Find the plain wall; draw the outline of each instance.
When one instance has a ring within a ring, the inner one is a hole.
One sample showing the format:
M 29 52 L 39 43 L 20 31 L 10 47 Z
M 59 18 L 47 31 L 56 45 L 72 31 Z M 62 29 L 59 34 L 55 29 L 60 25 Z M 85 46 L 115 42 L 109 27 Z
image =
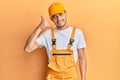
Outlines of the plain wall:
M 68 24 L 73 26 L 78 27 L 83 31 L 87 45 L 85 52 L 87 60 L 87 80 L 120 80 L 120 48 L 120 1 L 118 0 L 66 0 L 0 0 L 0 80 L 44 80 L 45 73 L 46 69 L 47 59 L 45 48 L 39 49 L 36 50 L 30 53 L 26 53 L 23 49 L 26 41 L 29 36 L 40 22 L 41 21 L 40 16 L 42 16 L 47 20 L 49 21 L 52 26 L 53 24 L 50 20 L 48 14 L 48 6 L 52 3 L 58 1 L 62 3 L 65 7 L 67 11 Z

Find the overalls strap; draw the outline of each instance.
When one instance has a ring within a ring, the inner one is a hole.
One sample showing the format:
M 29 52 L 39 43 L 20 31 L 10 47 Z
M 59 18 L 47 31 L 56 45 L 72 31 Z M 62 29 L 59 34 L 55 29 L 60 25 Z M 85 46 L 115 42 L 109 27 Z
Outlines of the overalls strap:
M 56 40 L 54 34 L 54 28 L 51 28 L 52 41 L 53 50 L 56 50 Z
M 70 49 L 72 45 L 72 44 L 74 41 L 74 40 L 75 29 L 76 29 L 74 26 L 72 32 L 68 46 L 68 49 Z M 54 28 L 51 29 L 52 41 L 52 45 L 54 50 L 56 50 L 56 39 L 54 35 Z
M 69 51 L 70 50 L 72 45 L 74 41 L 74 36 L 76 28 L 74 26 L 73 28 L 70 40 L 68 46 Z

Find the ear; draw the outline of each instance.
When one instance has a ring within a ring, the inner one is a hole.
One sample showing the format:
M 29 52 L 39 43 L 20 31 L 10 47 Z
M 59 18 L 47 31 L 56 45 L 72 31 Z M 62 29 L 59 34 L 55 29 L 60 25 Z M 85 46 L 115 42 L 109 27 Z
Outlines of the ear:
M 66 12 L 67 11 L 64 11 L 65 17 L 67 15 Z

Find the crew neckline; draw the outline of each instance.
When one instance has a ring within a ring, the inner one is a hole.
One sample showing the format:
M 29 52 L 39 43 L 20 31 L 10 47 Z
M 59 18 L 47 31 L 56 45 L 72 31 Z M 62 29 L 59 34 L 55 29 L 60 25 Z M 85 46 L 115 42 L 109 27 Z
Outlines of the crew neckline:
M 55 28 L 55 30 L 60 31 L 65 31 L 69 29 L 70 28 L 72 27 L 70 26 L 67 27 L 67 28 L 60 30 L 62 29 L 59 29 Z

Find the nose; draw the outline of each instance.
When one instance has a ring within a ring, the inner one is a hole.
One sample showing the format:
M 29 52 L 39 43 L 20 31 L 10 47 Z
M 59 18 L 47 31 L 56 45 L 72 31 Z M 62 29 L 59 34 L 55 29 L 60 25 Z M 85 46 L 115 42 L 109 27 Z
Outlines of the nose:
M 61 20 L 61 16 L 58 16 L 57 19 L 59 22 Z

